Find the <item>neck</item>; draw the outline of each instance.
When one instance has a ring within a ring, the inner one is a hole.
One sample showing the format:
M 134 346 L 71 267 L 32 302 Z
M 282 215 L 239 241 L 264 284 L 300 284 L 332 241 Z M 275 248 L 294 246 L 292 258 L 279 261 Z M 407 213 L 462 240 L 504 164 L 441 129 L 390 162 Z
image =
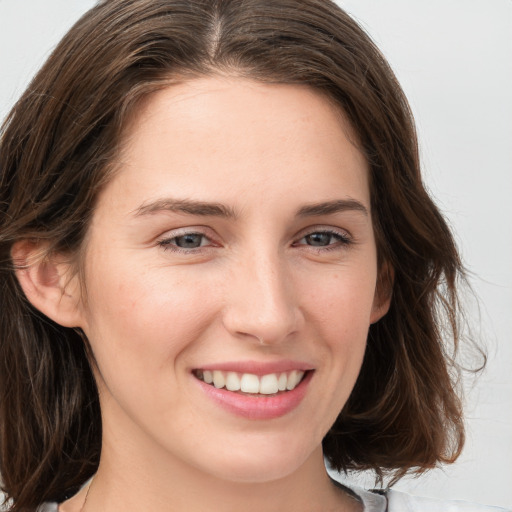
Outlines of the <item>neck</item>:
M 331 511 L 344 512 L 360 512 L 363 508 L 355 499 L 333 485 L 325 470 L 321 449 L 314 453 L 300 468 L 282 478 L 265 482 L 251 483 L 226 481 L 204 473 L 176 460 L 165 467 L 150 457 L 143 457 L 135 464 L 123 457 L 113 457 L 105 450 L 84 508 L 86 488 L 74 498 L 60 507 L 60 512 L 93 512 L 99 510 L 106 512 L 121 510 L 128 512 L 146 510 L 165 512 L 179 510 L 229 512 L 243 510 L 247 512 L 323 512 Z
M 166 512 L 179 510 L 229 512 L 243 510 L 247 512 L 323 512 L 331 511 L 344 512 L 355 512 L 363 509 L 358 502 L 332 483 L 325 469 L 321 445 L 288 472 L 282 466 L 279 474 L 272 474 L 272 460 L 267 471 L 257 471 L 243 481 L 216 473 L 218 464 L 207 470 L 208 465 L 201 467 L 168 451 L 131 422 L 110 422 L 103 417 L 103 442 L 100 464 L 84 505 L 86 489 L 60 507 L 60 512 L 102 512 L 151 510 L 155 512 Z M 231 447 L 226 446 L 226 459 L 229 463 Z M 255 478 L 262 472 L 261 479 Z
M 177 510 L 232 512 L 243 510 L 247 512 L 292 512 L 324 512 L 331 510 L 351 512 L 360 510 L 358 503 L 332 484 L 325 470 L 321 452 L 315 454 L 298 470 L 282 478 L 266 482 L 250 483 L 228 481 L 204 474 L 181 463 L 174 463 L 165 468 L 156 468 L 155 464 L 131 466 L 128 472 L 116 457 L 115 464 L 105 456 L 102 460 L 87 502 L 88 509 L 83 512 L 98 510 L 106 511 L 123 510 L 127 512 L 143 510 L 152 510 L 156 512 L 165 512 Z

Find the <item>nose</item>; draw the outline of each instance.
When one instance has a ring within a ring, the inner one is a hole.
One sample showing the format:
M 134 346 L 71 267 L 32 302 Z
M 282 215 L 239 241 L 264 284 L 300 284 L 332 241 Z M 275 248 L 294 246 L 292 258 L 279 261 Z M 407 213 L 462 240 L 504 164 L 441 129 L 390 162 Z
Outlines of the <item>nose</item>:
M 247 258 L 233 269 L 229 280 L 226 284 L 227 289 L 226 293 L 227 299 L 223 313 L 223 322 L 226 329 L 234 336 L 256 341 L 263 345 L 273 345 L 289 339 L 301 329 L 304 320 L 294 288 L 293 278 L 284 261 L 277 255 L 258 255 L 253 253 L 251 257 Z

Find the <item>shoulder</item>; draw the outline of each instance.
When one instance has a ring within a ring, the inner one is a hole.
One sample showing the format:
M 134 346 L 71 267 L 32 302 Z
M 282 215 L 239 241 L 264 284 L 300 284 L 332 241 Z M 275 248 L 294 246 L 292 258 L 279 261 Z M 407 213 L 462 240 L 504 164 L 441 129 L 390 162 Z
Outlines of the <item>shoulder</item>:
M 406 493 L 393 490 L 386 491 L 386 497 L 388 501 L 388 505 L 387 512 L 480 512 L 512 512 L 511 509 L 506 509 L 498 507 L 493 507 L 480 505 L 463 501 L 448 501 L 431 498 L 413 496 Z
M 58 504 L 56 503 L 44 503 L 37 508 L 37 512 L 58 512 Z
M 506 509 L 498 507 L 492 507 L 461 501 L 448 501 L 431 498 L 413 496 L 406 493 L 393 490 L 389 490 L 382 494 L 352 488 L 352 491 L 360 498 L 363 503 L 365 508 L 365 512 L 512 512 L 512 509 Z M 58 512 L 58 505 L 55 503 L 45 503 L 38 508 L 37 512 Z
M 512 509 L 507 509 L 498 507 L 486 506 L 463 501 L 440 500 L 433 498 L 413 496 L 403 492 L 391 489 L 383 491 L 370 491 L 351 486 L 347 488 L 358 496 L 364 507 L 364 512 L 512 512 Z

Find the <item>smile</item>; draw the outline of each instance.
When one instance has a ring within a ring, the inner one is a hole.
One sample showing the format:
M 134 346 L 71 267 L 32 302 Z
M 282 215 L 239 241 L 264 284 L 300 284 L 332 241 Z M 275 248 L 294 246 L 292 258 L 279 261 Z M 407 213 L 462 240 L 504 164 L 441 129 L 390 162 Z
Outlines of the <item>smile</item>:
M 307 369 L 307 365 L 301 365 L 302 369 L 297 368 L 291 369 L 287 361 L 280 364 L 267 365 L 249 364 L 225 364 L 223 369 L 213 367 L 193 370 L 191 375 L 208 401 L 212 403 L 231 414 L 250 420 L 270 420 L 285 416 L 297 409 L 306 395 L 311 381 L 315 373 L 314 369 Z
M 238 392 L 257 395 L 275 395 L 281 392 L 285 392 L 294 390 L 304 378 L 305 372 L 300 370 L 292 370 L 288 372 L 272 373 L 259 376 L 251 373 L 240 373 L 232 371 L 210 370 L 197 370 L 192 373 L 200 380 L 218 389 L 226 389 L 232 392 Z

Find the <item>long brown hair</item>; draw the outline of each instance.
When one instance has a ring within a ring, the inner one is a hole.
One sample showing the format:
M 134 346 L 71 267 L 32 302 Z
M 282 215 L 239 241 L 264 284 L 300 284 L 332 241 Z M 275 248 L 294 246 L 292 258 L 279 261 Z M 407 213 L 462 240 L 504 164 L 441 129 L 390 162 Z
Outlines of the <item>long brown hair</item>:
M 455 390 L 457 375 L 452 356 L 459 338 L 457 284 L 463 270 L 449 228 L 422 185 L 414 124 L 406 99 L 385 59 L 362 29 L 335 4 L 327 0 L 105 0 L 84 15 L 63 39 L 11 112 L 2 128 L 0 152 L 0 435 L 0 471 L 12 511 L 33 510 L 44 500 L 60 500 L 95 472 L 101 451 L 101 419 L 97 392 L 88 361 L 88 343 L 81 332 L 55 324 L 29 305 L 16 279 L 10 253 L 13 243 L 26 238 L 46 242 L 48 251 L 79 255 L 100 188 L 108 181 L 126 122 L 143 98 L 179 78 L 225 73 L 268 83 L 304 84 L 326 95 L 342 109 L 357 133 L 359 146 L 369 162 L 372 211 L 381 269 L 380 284 L 393 281 L 393 298 L 389 313 L 370 329 L 366 354 L 355 389 L 324 441 L 324 454 L 336 469 L 374 469 L 380 477 L 388 472 L 398 478 L 410 469 L 420 471 L 457 458 L 464 440 L 460 401 Z

